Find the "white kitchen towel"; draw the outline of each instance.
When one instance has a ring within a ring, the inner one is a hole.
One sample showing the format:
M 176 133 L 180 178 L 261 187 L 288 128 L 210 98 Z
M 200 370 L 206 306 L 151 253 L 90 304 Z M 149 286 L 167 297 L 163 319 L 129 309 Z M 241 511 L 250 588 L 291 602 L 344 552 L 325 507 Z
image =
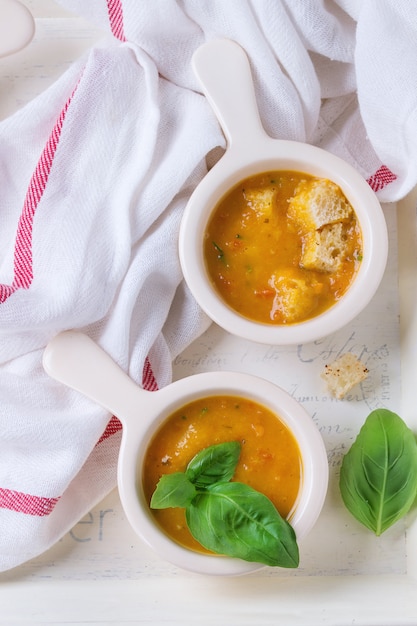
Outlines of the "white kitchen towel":
M 172 359 L 209 325 L 183 283 L 177 253 L 177 235 L 182 212 L 190 194 L 206 172 L 206 157 L 226 145 L 220 127 L 189 66 L 193 52 L 207 40 L 225 36 L 240 43 L 249 54 L 262 121 L 270 136 L 306 141 L 325 147 L 354 164 L 383 201 L 398 200 L 417 183 L 417 90 L 415 86 L 417 51 L 417 9 L 407 0 L 181 0 L 61 0 L 62 5 L 103 28 L 103 40 L 78 61 L 47 91 L 0 125 L 0 398 L 0 570 L 10 569 L 47 549 L 116 484 L 116 463 L 120 437 L 119 421 L 83 397 L 50 379 L 42 369 L 42 353 L 49 340 L 59 331 L 77 327 L 93 337 L 137 382 L 150 391 L 170 383 Z

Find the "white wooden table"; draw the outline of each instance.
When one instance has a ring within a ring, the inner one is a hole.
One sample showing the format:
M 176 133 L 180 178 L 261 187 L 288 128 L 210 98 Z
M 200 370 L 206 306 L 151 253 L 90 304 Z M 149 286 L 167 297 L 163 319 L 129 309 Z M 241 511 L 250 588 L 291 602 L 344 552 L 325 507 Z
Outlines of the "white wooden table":
M 417 433 L 417 413 L 415 406 L 417 347 L 417 237 L 416 218 L 417 192 L 413 192 L 397 206 L 384 206 L 390 231 L 391 251 L 387 272 L 377 297 L 353 326 L 320 345 L 295 348 L 260 347 L 231 338 L 214 326 L 175 361 L 175 377 L 211 369 L 239 369 L 260 374 L 280 384 L 301 401 L 316 420 L 328 447 L 331 476 L 328 499 L 320 521 L 302 548 L 301 570 L 290 573 L 266 569 L 253 575 L 235 579 L 206 578 L 179 571 L 154 555 L 134 534 L 124 518 L 116 489 L 47 553 L 11 571 L 0 574 L 0 624 L 64 624 L 68 625 L 107 624 L 223 625 L 348 626 L 417 626 L 417 514 L 415 509 L 405 523 L 400 523 L 377 540 L 350 517 L 341 505 L 336 485 L 341 443 L 357 427 L 364 410 L 383 405 L 399 413 Z M 25 0 L 36 20 L 36 37 L 27 49 L 0 61 L 0 119 L 5 118 L 44 90 L 102 36 L 100 32 L 82 19 L 64 11 L 51 0 Z M 332 404 L 325 392 L 317 387 L 318 372 L 327 353 L 353 343 L 375 358 L 369 387 L 356 401 Z M 388 298 L 394 302 L 388 317 L 384 305 Z

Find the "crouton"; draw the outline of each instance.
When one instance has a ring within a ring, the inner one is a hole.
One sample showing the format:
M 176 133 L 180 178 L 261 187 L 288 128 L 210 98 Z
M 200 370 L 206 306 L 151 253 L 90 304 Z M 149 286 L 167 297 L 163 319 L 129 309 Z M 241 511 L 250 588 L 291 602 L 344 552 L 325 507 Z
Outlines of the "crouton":
M 330 365 L 325 365 L 324 371 L 322 372 L 321 376 L 326 382 L 330 392 L 338 399 L 342 399 L 352 388 L 367 378 L 369 371 L 361 361 L 353 354 L 349 352 L 344 354 L 337 359 Z
M 277 194 L 277 188 L 267 187 L 265 188 L 254 188 L 245 189 L 244 196 L 248 204 L 255 212 L 260 217 L 269 218 L 272 216 L 274 205 L 274 201 Z
M 280 318 L 285 323 L 293 323 L 306 318 L 310 312 L 314 309 L 317 304 L 317 291 L 309 280 L 297 277 L 291 271 L 283 274 L 278 272 L 272 276 L 269 282 L 270 286 L 275 290 L 275 295 L 273 311 L 276 318 Z
M 298 184 L 293 197 L 289 200 L 288 213 L 289 217 L 295 221 L 303 231 L 309 231 L 321 229 L 323 226 L 349 220 L 353 213 L 353 209 L 343 194 L 339 186 L 327 179 L 313 179 L 303 181 Z
M 320 229 L 308 234 L 304 236 L 300 265 L 306 269 L 324 272 L 335 272 L 340 269 L 342 263 L 346 258 L 349 250 L 345 224 L 338 222 L 338 223 L 327 225 Z

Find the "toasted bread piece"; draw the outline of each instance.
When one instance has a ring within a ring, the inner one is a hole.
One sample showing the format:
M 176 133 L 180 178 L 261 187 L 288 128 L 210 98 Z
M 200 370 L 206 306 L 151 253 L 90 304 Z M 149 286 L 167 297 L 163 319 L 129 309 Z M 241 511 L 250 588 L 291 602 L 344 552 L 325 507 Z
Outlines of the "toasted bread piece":
M 304 237 L 302 253 L 300 261 L 302 267 L 310 270 L 314 270 L 324 272 L 334 272 L 339 269 L 348 252 L 348 243 L 345 224 L 341 222 L 324 226 L 320 229 L 308 234 Z
M 323 226 L 349 220 L 352 214 L 353 210 L 350 204 L 345 197 L 338 185 L 327 179 L 314 179 L 300 182 L 295 191 L 294 195 L 289 201 L 288 214 L 299 226 L 303 231 L 311 231 L 321 229 Z
M 271 218 L 274 206 L 274 201 L 277 194 L 277 188 L 247 188 L 244 193 L 245 198 L 248 204 L 258 215 L 260 217 Z
M 321 376 L 326 382 L 330 392 L 338 399 L 342 399 L 352 388 L 367 378 L 369 371 L 361 361 L 353 353 L 349 352 L 343 354 L 330 365 L 325 365 L 324 371 L 322 372 Z
M 270 285 L 274 288 L 276 293 L 274 305 L 276 311 L 285 323 L 293 323 L 305 319 L 314 308 L 317 302 L 317 290 L 316 285 L 309 281 L 293 275 L 293 271 L 289 270 L 284 273 L 278 272 L 271 278 Z M 319 290 L 322 287 L 318 285 Z

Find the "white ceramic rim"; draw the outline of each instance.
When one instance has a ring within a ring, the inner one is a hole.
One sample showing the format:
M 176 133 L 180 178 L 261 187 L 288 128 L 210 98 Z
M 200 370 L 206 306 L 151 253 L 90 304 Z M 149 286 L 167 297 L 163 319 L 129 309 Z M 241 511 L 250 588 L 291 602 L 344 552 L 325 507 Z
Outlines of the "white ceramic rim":
M 179 545 L 169 538 L 157 525 L 144 498 L 142 487 L 142 464 L 146 448 L 154 433 L 173 411 L 199 397 L 223 394 L 243 396 L 250 398 L 269 408 L 290 428 L 297 440 L 303 461 L 303 483 L 294 513 L 289 518 L 299 541 L 308 534 L 318 519 L 327 493 L 329 471 L 326 451 L 322 437 L 312 419 L 300 404 L 285 391 L 271 382 L 251 375 L 233 372 L 211 372 L 194 375 L 178 381 L 155 393 L 159 398 L 160 407 L 151 423 L 145 424 L 140 419 L 135 426 L 130 419 L 124 426 L 118 473 L 119 491 L 124 510 L 134 530 L 156 553 L 176 566 L 201 574 L 229 576 L 237 576 L 261 569 L 264 565 L 226 557 L 210 556 L 191 551 Z
M 297 344 L 314 341 L 335 332 L 349 323 L 366 307 L 376 292 L 384 274 L 388 252 L 388 237 L 385 219 L 377 197 L 362 176 L 349 164 L 334 155 L 317 147 L 298 142 L 278 140 L 260 135 L 255 146 L 251 145 L 251 150 L 255 157 L 251 158 L 247 153 L 229 148 L 217 164 L 200 183 L 190 198 L 183 216 L 179 238 L 179 253 L 182 270 L 186 281 L 197 302 L 210 318 L 226 331 L 246 339 L 273 345 Z M 204 259 L 203 240 L 206 226 L 216 206 L 226 192 L 248 176 L 263 172 L 293 170 L 332 180 L 339 186 L 353 207 L 361 227 L 363 242 L 363 259 L 355 279 L 343 298 L 327 311 L 312 319 L 295 324 L 275 325 L 257 323 L 243 317 L 228 306 L 222 299 L 208 276 Z

